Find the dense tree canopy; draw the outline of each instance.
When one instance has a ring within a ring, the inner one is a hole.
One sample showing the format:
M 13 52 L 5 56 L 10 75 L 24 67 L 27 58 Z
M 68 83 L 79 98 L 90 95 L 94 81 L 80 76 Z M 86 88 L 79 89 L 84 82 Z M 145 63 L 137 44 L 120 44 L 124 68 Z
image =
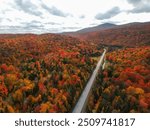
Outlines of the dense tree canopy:
M 95 45 L 77 40 L 77 39 L 65 36 L 51 34 L 39 35 L 31 35 L 13 35 L 2 37 L 0 39 L 0 112 L 67 112 L 71 111 L 84 87 L 96 63 L 93 59 L 93 55 L 98 56 L 100 55 L 101 51 L 97 50 Z
M 89 112 L 150 112 L 150 48 L 149 46 L 145 46 L 143 47 L 131 48 L 115 51 L 107 54 L 105 70 L 101 71 L 97 77 L 97 81 L 93 90 L 93 93 L 90 98 L 91 101 L 89 102 L 88 109 Z

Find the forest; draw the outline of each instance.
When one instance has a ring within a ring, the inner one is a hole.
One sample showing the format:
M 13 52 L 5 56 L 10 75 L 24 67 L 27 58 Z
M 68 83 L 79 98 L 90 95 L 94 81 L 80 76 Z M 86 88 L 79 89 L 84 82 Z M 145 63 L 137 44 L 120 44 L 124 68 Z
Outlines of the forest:
M 0 112 L 26 112 L 41 113 L 50 112 L 71 112 L 79 98 L 95 67 L 99 58 L 103 51 L 104 46 L 96 43 L 96 42 L 85 41 L 69 36 L 54 34 L 44 34 L 40 35 L 28 34 L 16 34 L 12 35 L 0 35 Z M 90 97 L 88 101 L 87 112 L 150 112 L 150 46 L 147 44 L 140 44 L 140 46 L 128 47 L 124 47 L 112 49 L 114 46 L 106 46 L 111 51 L 107 51 L 105 68 L 99 72 Z
M 0 112 L 70 112 L 75 104 L 87 81 L 90 75 L 96 64 L 96 59 L 95 61 L 93 57 L 99 56 L 101 53 L 100 47 L 98 51 L 95 45 L 88 43 L 83 42 L 71 37 L 52 34 L 36 35 L 27 34 L 25 35 L 5 35 L 0 37 Z
M 105 69 L 99 72 L 95 85 L 95 86 L 92 91 L 92 93 L 89 99 L 88 108 L 87 112 L 119 112 L 150 112 L 150 46 L 141 46 L 143 47 L 129 48 L 123 49 L 115 51 L 112 52 L 107 54 L 106 60 L 106 64 Z
M 67 34 L 74 37 L 76 37 L 83 40 L 92 42 L 98 44 L 113 45 L 117 45 L 125 47 L 133 47 L 141 45 L 148 45 L 150 42 L 150 22 L 146 22 L 148 23 L 131 23 L 119 26 L 119 25 L 109 29 L 101 30 L 94 31 L 85 33 L 75 33 Z

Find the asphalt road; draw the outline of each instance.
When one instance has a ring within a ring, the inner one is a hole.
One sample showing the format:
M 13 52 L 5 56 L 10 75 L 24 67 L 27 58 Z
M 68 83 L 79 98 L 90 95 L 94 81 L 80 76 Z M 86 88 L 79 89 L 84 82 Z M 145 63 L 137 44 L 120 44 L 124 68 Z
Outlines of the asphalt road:
M 91 91 L 97 75 L 100 68 L 102 67 L 104 59 L 106 53 L 106 49 L 104 49 L 104 51 L 102 55 L 101 56 L 100 60 L 99 60 L 95 69 L 92 74 L 92 75 L 87 83 L 87 84 L 78 101 L 74 109 L 73 108 L 73 113 L 80 113 L 85 112 L 87 103 L 88 101 L 89 96 Z

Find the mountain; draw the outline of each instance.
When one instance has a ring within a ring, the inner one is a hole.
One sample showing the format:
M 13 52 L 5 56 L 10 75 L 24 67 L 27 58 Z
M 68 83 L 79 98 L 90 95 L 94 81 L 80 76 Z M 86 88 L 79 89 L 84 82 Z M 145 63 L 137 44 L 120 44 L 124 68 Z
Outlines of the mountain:
M 85 28 L 77 31 L 75 32 L 65 32 L 61 34 L 65 35 L 69 35 L 72 36 L 73 34 L 73 36 L 77 34 L 78 36 L 78 34 L 87 33 L 94 32 L 98 31 L 112 28 L 117 26 L 117 25 L 109 23 L 103 23 L 105 24 L 101 24 L 97 26 Z
M 147 23 L 132 23 L 121 25 L 120 25 L 105 29 L 100 29 L 96 31 L 92 31 L 88 32 L 80 33 L 80 30 L 79 32 L 71 33 L 68 35 L 75 37 L 98 44 L 113 45 L 130 46 L 136 46 L 146 44 L 150 44 L 150 22 L 145 22 Z
M 88 28 L 82 29 L 76 32 L 77 33 L 84 33 L 96 31 L 108 29 L 112 28 L 117 26 L 117 25 L 109 23 L 105 23 L 94 27 L 90 27 Z

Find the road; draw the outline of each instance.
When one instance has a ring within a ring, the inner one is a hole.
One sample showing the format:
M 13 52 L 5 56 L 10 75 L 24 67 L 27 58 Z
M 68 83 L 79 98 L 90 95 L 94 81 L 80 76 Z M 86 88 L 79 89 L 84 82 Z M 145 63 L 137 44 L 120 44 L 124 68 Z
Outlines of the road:
M 92 75 L 87 83 L 87 84 L 78 101 L 74 109 L 73 108 L 73 113 L 80 113 L 85 112 L 89 96 L 91 91 L 97 75 L 100 68 L 102 67 L 104 59 L 106 53 L 106 49 L 104 49 L 104 51 L 99 61 L 98 62 L 96 67 L 92 74 Z

